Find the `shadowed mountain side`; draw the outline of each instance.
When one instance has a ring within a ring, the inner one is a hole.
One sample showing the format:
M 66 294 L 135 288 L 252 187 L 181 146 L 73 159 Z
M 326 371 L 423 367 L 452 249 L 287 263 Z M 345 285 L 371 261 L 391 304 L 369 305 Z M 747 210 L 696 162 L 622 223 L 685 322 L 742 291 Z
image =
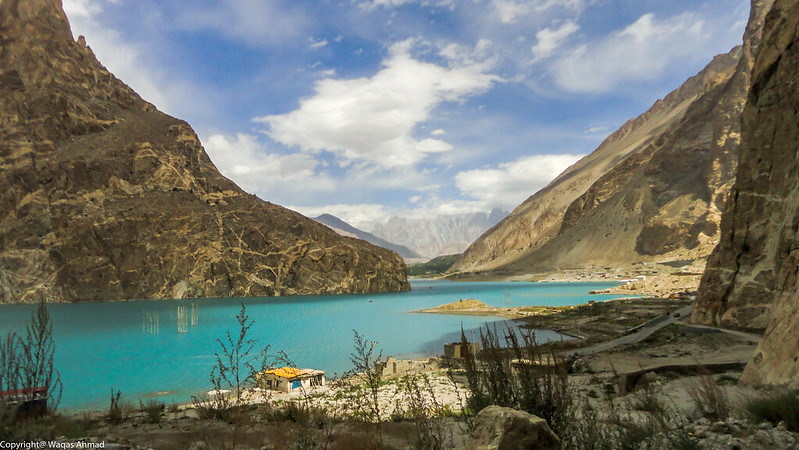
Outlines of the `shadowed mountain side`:
M 754 14 L 744 37 L 744 44 L 727 54 L 718 56 L 702 71 L 637 118 L 630 121 L 608 137 L 595 151 L 575 164 L 513 211 L 510 216 L 479 238 L 453 267 L 453 272 L 501 271 L 544 272 L 566 268 L 627 264 L 636 261 L 662 262 L 707 257 L 717 242 L 721 210 L 732 185 L 740 137 L 740 116 L 748 90 L 752 48 L 757 44 L 762 14 Z
M 298 214 L 245 193 L 216 170 L 189 124 L 158 111 L 100 65 L 82 37 L 75 42 L 59 0 L 6 0 L 0 3 L 0 168 L 0 303 L 37 301 L 89 301 L 151 298 L 253 296 L 379 291 L 409 289 L 402 260 L 395 254 L 355 239 L 345 238 Z
M 399 254 L 402 258 L 409 259 L 419 259 L 423 258 L 422 256 L 407 247 L 389 242 L 374 235 L 356 228 L 342 220 L 330 214 L 323 214 L 313 219 L 314 220 L 331 228 L 338 233 L 345 236 L 349 236 L 364 240 L 374 245 L 391 250 Z

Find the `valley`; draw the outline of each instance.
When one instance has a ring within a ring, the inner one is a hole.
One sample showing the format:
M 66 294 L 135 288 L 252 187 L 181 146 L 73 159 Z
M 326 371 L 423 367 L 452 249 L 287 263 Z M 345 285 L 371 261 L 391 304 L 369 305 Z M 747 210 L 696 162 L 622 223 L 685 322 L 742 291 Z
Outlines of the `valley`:
M 165 4 L 84 0 L 0 0 L 0 442 L 57 447 L 126 448 L 547 448 L 793 448 L 799 445 L 799 295 L 799 164 L 795 145 L 799 137 L 799 0 L 701 1 L 685 4 L 626 2 L 478 2 L 469 7 L 451 2 L 222 2 L 202 8 L 181 0 Z

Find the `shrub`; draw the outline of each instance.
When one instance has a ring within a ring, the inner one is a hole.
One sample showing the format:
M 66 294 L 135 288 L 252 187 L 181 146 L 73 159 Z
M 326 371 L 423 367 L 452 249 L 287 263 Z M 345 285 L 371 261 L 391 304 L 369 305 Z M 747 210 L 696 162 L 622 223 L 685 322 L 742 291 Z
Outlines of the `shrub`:
M 108 422 L 112 424 L 119 424 L 125 419 L 125 415 L 123 413 L 123 409 L 120 403 L 121 391 L 117 390 L 115 394 L 113 387 L 111 390 L 110 403 L 108 413 Z
M 799 432 L 799 397 L 796 391 L 788 391 L 757 398 L 749 399 L 745 405 L 745 409 L 754 421 L 759 422 L 770 422 L 776 424 L 783 420 L 786 424 L 789 431 Z
M 687 390 L 692 400 L 703 416 L 712 421 L 724 421 L 730 416 L 730 405 L 726 393 L 717 383 L 711 375 L 704 375 L 689 383 Z
M 161 415 L 165 408 L 165 403 L 159 401 L 154 399 L 149 399 L 145 402 L 139 401 L 139 409 L 144 412 L 146 417 L 150 423 L 156 424 L 161 422 Z
M 223 383 L 235 391 L 236 401 L 241 400 L 242 389 L 245 384 L 254 380 L 257 371 L 252 363 L 259 357 L 264 357 L 268 348 L 264 349 L 258 357 L 251 358 L 250 354 L 258 340 L 248 338 L 247 334 L 254 323 L 247 315 L 245 306 L 241 302 L 241 309 L 239 314 L 235 316 L 239 325 L 239 334 L 237 340 L 233 339 L 229 331 L 226 335 L 226 342 L 216 339 L 221 348 L 221 353 L 215 353 L 217 363 L 212 369 L 210 376 L 212 383 L 216 389 L 220 390 Z
M 505 406 L 525 411 L 545 419 L 556 434 L 561 435 L 567 433 L 574 423 L 578 401 L 568 379 L 568 362 L 552 348 L 546 349 L 536 342 L 534 332 L 522 331 L 518 334 L 508 328 L 503 335 L 507 347 L 502 347 L 496 330 L 487 327 L 480 330 L 482 349 L 479 358 L 469 352 L 465 335 L 462 331 L 461 341 L 465 350 L 464 366 L 470 391 L 467 400 L 467 406 L 471 411 L 478 412 L 488 405 Z
M 393 419 L 398 420 L 404 419 L 413 421 L 414 429 L 408 437 L 409 446 L 413 449 L 437 450 L 447 448 L 452 440 L 452 432 L 447 426 L 444 418 L 452 414 L 451 410 L 440 402 L 436 396 L 430 378 L 426 375 L 407 375 L 401 379 L 398 389 L 401 398 L 396 401 L 397 406 Z
M 15 390 L 22 390 L 23 400 L 31 407 L 33 400 L 41 400 L 40 393 L 34 388 L 44 388 L 48 411 L 55 411 L 60 400 L 62 387 L 59 374 L 54 365 L 55 346 L 52 336 L 52 325 L 45 302 L 41 301 L 32 315 L 30 322 L 26 324 L 24 336 L 13 331 L 0 338 L 0 391 Z M 47 412 L 38 409 L 30 410 L 11 410 L 9 405 L 0 405 L 0 420 L 14 420 L 18 414 L 37 414 Z

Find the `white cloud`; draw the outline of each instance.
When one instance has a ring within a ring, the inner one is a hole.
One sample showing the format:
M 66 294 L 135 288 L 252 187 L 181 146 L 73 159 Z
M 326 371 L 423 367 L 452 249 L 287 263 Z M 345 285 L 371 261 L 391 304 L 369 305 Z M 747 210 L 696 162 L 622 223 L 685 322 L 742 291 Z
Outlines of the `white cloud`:
M 492 43 L 490 40 L 481 37 L 474 46 L 463 45 L 455 43 L 450 43 L 446 45 L 439 51 L 439 55 L 447 59 L 450 64 L 462 67 L 470 67 L 487 69 L 494 64 L 491 51 Z
M 74 37 L 83 35 L 100 62 L 105 66 L 116 76 L 127 84 L 146 100 L 152 103 L 162 110 L 167 111 L 174 111 L 174 103 L 163 87 L 156 80 L 158 71 L 148 66 L 141 56 L 143 52 L 136 46 L 124 41 L 117 31 L 103 26 L 97 18 L 102 11 L 104 3 L 116 3 L 112 0 L 63 0 L 63 7 L 69 18 Z
M 219 170 L 246 191 L 257 194 L 268 200 L 281 195 L 286 191 L 296 190 L 296 186 L 302 186 L 303 195 L 310 195 L 335 188 L 335 182 L 324 174 L 319 174 L 316 169 L 320 165 L 312 156 L 300 153 L 288 154 L 270 153 L 258 140 L 256 136 L 240 133 L 233 136 L 215 134 L 203 139 L 205 149 Z
M 394 213 L 384 205 L 378 204 L 330 204 L 332 205 L 314 206 L 287 206 L 288 208 L 296 211 L 310 218 L 314 218 L 326 213 L 335 216 L 353 226 L 362 230 L 370 229 L 374 223 L 382 221 Z
M 309 38 L 309 43 L 310 41 L 309 48 L 312 49 L 319 49 L 328 45 L 328 41 L 326 39 L 322 39 L 316 42 L 313 38 Z
M 539 31 L 536 36 L 537 40 L 537 44 L 531 48 L 534 56 L 534 62 L 548 57 L 572 34 L 579 30 L 579 26 L 571 20 L 564 22 L 558 29 L 546 28 Z
M 517 22 L 520 17 L 542 12 L 552 8 L 559 8 L 574 11 L 581 11 L 585 0 L 490 0 L 501 22 L 507 24 L 513 24 Z
M 446 131 L 442 129 L 435 129 L 437 130 L 433 130 L 430 134 L 433 136 L 438 136 L 445 135 L 446 133 Z
M 703 31 L 704 21 L 693 14 L 685 14 L 659 21 L 653 14 L 645 14 L 634 23 L 598 42 L 581 45 L 552 65 L 552 75 L 556 84 L 566 90 L 576 92 L 605 92 L 626 81 L 634 81 L 656 79 L 666 71 L 670 64 L 679 62 L 683 58 L 693 56 L 706 58 L 704 51 L 698 44 L 707 37 Z
M 477 200 L 484 210 L 493 207 L 509 209 L 514 208 L 528 197 L 545 186 L 552 180 L 584 155 L 558 154 L 551 155 L 536 155 L 525 157 L 513 162 L 499 164 L 499 168 L 491 169 L 480 169 L 465 171 L 458 173 L 455 178 L 456 185 L 463 194 Z
M 384 168 L 413 165 L 432 153 L 444 152 L 452 148 L 450 144 L 437 139 L 416 140 L 412 135 L 416 126 L 429 119 L 434 108 L 444 102 L 460 101 L 469 96 L 488 90 L 499 78 L 484 72 L 486 68 L 483 64 L 453 65 L 446 67 L 414 59 L 411 54 L 412 40 L 391 45 L 388 59 L 384 61 L 382 69 L 372 77 L 344 80 L 328 78 L 317 82 L 314 96 L 302 100 L 298 109 L 287 114 L 266 116 L 254 119 L 269 126 L 268 134 L 276 141 L 289 146 L 296 146 L 306 152 L 330 151 L 340 157 L 345 165 L 356 161 L 379 165 Z
M 512 23 L 516 22 L 517 17 L 521 15 L 527 14 L 530 8 L 527 2 L 511 0 L 494 0 L 493 4 L 501 21 L 504 23 Z
M 383 8 L 390 9 L 400 7 L 407 4 L 418 3 L 423 6 L 446 7 L 452 8 L 456 4 L 455 0 L 367 0 L 359 3 L 359 6 L 363 9 L 369 11 L 379 8 Z
M 297 5 L 289 7 L 273 0 L 222 0 L 217 6 L 198 8 L 185 8 L 184 15 L 178 18 L 184 28 L 191 30 L 202 29 L 208 29 L 216 31 L 228 38 L 238 40 L 257 47 L 272 47 L 291 44 L 299 41 L 300 36 L 307 35 L 306 31 L 312 28 L 312 18 L 308 12 Z
M 101 12 L 102 8 L 99 0 L 63 0 L 63 8 L 67 15 L 71 20 L 75 20 L 79 18 L 92 18 L 100 12 Z
M 601 135 L 603 136 L 608 134 L 611 130 L 611 128 L 607 126 L 592 126 L 594 127 L 590 127 L 584 131 L 583 132 L 584 135 Z

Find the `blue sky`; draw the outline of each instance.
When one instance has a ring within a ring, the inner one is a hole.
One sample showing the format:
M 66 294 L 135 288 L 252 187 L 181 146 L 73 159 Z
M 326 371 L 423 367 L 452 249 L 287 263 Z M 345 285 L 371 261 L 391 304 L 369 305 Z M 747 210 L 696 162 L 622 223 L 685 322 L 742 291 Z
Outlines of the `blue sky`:
M 101 62 L 159 109 L 191 123 L 217 167 L 249 193 L 313 216 L 327 211 L 365 229 L 394 215 L 416 217 L 513 208 L 583 155 L 591 152 L 607 135 L 701 70 L 715 54 L 725 53 L 740 42 L 749 10 L 749 0 L 207 0 L 62 0 L 76 36 L 84 35 Z

